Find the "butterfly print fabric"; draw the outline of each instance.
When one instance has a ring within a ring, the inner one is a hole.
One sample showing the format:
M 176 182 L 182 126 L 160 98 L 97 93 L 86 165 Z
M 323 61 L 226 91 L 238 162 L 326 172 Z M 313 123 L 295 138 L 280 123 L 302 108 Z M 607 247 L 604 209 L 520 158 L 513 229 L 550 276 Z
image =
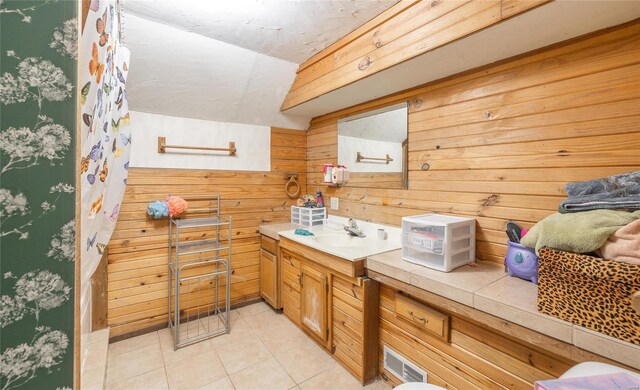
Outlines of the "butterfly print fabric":
M 87 283 L 98 265 L 115 227 L 126 185 L 127 173 L 131 144 L 131 133 L 126 88 L 130 54 L 129 50 L 121 45 L 117 18 L 115 10 L 115 0 L 93 0 L 91 4 L 81 38 L 79 67 L 81 72 L 81 81 L 80 100 L 82 113 L 81 136 L 82 159 L 80 164 L 81 184 L 81 239 L 82 283 Z

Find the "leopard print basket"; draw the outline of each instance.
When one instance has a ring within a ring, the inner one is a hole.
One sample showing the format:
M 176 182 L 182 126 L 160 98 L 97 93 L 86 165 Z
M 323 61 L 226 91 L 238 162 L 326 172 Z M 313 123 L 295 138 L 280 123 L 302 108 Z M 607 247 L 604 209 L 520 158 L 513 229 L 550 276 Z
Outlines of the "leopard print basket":
M 547 248 L 541 248 L 539 252 L 539 279 L 537 303 L 540 312 L 636 345 L 640 345 L 640 315 L 631 306 L 632 295 L 640 290 L 640 266 L 611 260 Z

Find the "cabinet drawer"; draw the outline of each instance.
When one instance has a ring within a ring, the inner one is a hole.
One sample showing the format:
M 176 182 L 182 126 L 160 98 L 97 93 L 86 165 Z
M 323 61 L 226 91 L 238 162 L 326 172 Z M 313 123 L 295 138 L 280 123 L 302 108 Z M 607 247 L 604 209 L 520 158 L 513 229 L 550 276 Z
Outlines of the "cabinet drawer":
M 300 259 L 299 259 L 287 251 L 283 250 L 281 255 L 282 263 L 288 267 L 294 268 L 300 271 L 301 265 Z
M 286 295 L 283 295 L 283 311 L 284 315 L 288 317 L 294 324 L 300 326 L 300 315 L 299 302 L 291 301 L 286 299 Z
M 299 289 L 300 281 L 300 273 L 301 275 L 300 269 L 292 266 L 286 261 L 281 262 L 282 268 L 282 274 L 283 280 L 287 280 L 294 284 L 297 284 Z
M 408 321 L 414 325 L 422 328 L 440 338 L 448 341 L 449 333 L 449 316 L 400 294 L 395 293 L 395 315 Z
M 299 278 L 299 274 L 296 278 L 295 276 L 288 273 L 283 276 L 282 290 L 290 294 L 299 296 L 300 293 L 300 286 L 298 282 Z M 299 301 L 299 297 L 297 298 Z
M 264 235 L 261 235 L 261 248 L 275 255 L 277 254 L 277 248 L 278 242 L 275 240 L 271 238 Z

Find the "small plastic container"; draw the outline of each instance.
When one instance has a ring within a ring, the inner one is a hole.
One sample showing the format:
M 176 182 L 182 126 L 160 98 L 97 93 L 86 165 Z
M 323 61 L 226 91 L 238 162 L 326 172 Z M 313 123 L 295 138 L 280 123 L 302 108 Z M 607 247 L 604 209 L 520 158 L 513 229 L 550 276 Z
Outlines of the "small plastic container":
M 538 284 L 538 257 L 535 253 L 534 249 L 525 246 L 519 243 L 515 243 L 509 240 L 508 241 L 508 249 L 505 259 L 505 263 L 509 276 L 514 276 Z
M 436 214 L 427 214 L 402 218 L 402 228 L 403 260 L 441 271 L 448 272 L 458 267 L 475 261 L 475 219 Z
M 291 223 L 310 227 L 315 226 L 323 225 L 326 218 L 326 207 L 318 208 L 307 208 L 303 207 L 291 206 Z

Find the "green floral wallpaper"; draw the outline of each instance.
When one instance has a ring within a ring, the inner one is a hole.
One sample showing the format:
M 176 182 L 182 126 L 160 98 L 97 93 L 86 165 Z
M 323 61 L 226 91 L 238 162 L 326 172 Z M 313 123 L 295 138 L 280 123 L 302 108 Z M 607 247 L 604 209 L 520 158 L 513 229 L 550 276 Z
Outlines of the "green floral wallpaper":
M 75 140 L 76 118 L 75 87 L 77 52 L 77 2 L 70 0 L 11 1 L 0 0 L 0 293 L 0 389 L 58 389 L 71 388 L 73 384 L 73 305 L 75 214 Z

